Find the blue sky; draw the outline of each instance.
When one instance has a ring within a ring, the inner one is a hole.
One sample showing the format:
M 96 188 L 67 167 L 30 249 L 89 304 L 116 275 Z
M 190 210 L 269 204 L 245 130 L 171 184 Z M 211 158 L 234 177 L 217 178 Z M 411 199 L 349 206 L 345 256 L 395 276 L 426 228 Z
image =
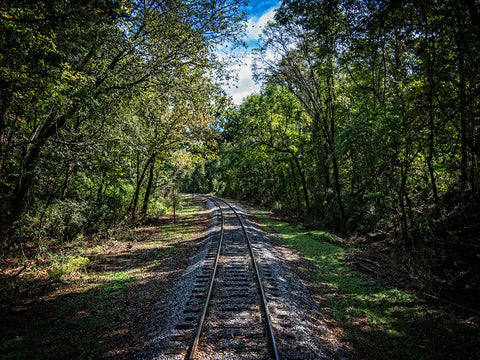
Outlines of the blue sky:
M 260 86 L 253 81 L 251 67 L 253 59 L 251 51 L 254 48 L 258 45 L 258 37 L 260 36 L 262 29 L 267 22 L 273 19 L 274 14 L 274 10 L 280 6 L 280 0 L 269 0 L 259 1 L 251 0 L 249 5 L 245 9 L 248 21 L 246 30 L 247 36 L 245 40 L 248 46 L 247 53 L 242 62 L 233 70 L 238 72 L 238 82 L 225 90 L 233 99 L 236 104 L 240 104 L 243 98 L 259 90 Z
M 261 0 L 259 1 L 251 0 L 249 4 L 246 8 L 246 12 L 250 15 L 254 15 L 258 17 L 262 15 L 264 13 L 272 8 L 277 7 L 279 6 L 280 2 L 279 0 Z

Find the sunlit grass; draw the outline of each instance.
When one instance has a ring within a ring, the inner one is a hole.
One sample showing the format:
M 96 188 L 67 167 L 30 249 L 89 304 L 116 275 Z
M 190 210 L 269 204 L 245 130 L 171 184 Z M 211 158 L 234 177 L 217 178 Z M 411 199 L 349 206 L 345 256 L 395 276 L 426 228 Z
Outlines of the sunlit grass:
M 346 255 L 357 250 L 353 248 L 343 247 L 336 243 L 333 236 L 326 231 L 316 230 L 307 230 L 300 226 L 274 220 L 264 211 L 255 211 L 255 215 L 260 218 L 266 230 L 273 231 L 284 244 L 299 251 L 301 255 L 313 265 L 315 270 L 303 269 L 313 285 L 328 283 L 333 292 L 324 296 L 331 311 L 345 332 L 345 340 L 352 343 L 361 356 L 370 359 L 436 359 L 442 352 L 442 346 L 447 351 L 455 353 L 441 339 L 455 328 L 467 334 L 461 339 L 463 343 L 449 341 L 463 350 L 479 346 L 480 331 L 476 326 L 470 326 L 460 319 L 451 314 L 429 307 L 418 299 L 414 294 L 400 290 L 390 286 L 380 286 L 368 277 L 353 270 L 346 265 Z M 432 336 L 428 331 L 430 326 L 435 328 Z M 439 339 L 429 339 L 439 337 L 440 344 L 435 346 Z
M 117 292 L 124 291 L 127 284 L 133 281 L 138 277 L 133 274 L 125 271 L 119 271 L 121 272 L 116 272 L 108 274 L 105 278 L 107 279 L 106 284 L 103 288 L 103 291 L 107 293 L 113 293 Z

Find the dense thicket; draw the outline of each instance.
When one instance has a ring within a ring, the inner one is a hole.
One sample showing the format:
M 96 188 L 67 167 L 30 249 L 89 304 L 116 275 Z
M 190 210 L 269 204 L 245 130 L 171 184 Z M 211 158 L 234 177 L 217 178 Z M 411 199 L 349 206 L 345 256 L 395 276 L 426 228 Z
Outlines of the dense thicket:
M 223 66 L 215 57 L 215 47 L 221 44 L 234 44 L 242 33 L 243 16 L 239 9 L 243 2 L 234 0 L 110 1 L 93 0 L 77 1 L 12 1 L 1 2 L 0 16 L 0 217 L 3 239 L 9 243 L 30 238 L 29 234 L 50 234 L 59 239 L 71 239 L 80 233 L 97 229 L 130 214 L 133 218 L 139 211 L 145 214 L 149 205 L 155 200 L 152 195 L 159 188 L 165 193 L 178 186 L 182 168 L 203 149 L 201 145 L 212 137 L 220 106 L 225 100 L 216 82 L 221 81 Z
M 449 216 L 455 204 L 463 206 L 465 217 L 459 220 L 464 227 L 473 226 L 478 219 L 479 170 L 480 50 L 479 4 L 474 1 L 375 1 L 327 0 L 323 1 L 285 0 L 276 12 L 275 19 L 264 31 L 256 66 L 257 75 L 266 84 L 260 94 L 250 96 L 227 118 L 224 128 L 227 141 L 218 160 L 202 165 L 204 169 L 217 168 L 216 175 L 208 185 L 230 196 L 257 200 L 311 222 L 319 223 L 334 229 L 351 232 L 370 231 L 382 225 L 391 226 L 409 246 L 438 239 L 449 230 Z

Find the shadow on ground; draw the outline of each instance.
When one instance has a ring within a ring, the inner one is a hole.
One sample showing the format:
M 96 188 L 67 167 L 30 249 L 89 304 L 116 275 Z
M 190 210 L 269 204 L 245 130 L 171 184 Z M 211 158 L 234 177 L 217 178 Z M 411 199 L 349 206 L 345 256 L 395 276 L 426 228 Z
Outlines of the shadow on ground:
M 113 242 L 109 251 L 90 257 L 90 262 L 81 277 L 69 284 L 53 283 L 44 286 L 33 281 L 25 286 L 36 290 L 34 295 L 22 298 L 15 306 L 3 304 L 0 309 L 0 359 L 128 359 L 144 345 L 143 336 L 150 325 L 148 321 L 149 314 L 162 308 L 161 299 L 171 285 L 183 272 L 189 257 L 204 240 L 202 236 L 192 236 L 196 232 L 202 230 L 208 219 L 207 213 L 179 219 L 176 229 L 181 228 L 186 230 L 181 236 L 163 222 L 157 222 L 141 228 L 143 241 L 126 240 Z

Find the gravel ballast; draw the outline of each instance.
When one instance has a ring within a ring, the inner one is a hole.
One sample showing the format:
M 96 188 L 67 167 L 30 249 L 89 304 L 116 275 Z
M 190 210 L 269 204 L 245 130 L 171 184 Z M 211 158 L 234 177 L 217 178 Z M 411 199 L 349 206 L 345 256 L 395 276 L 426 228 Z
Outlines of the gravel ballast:
M 283 247 L 275 237 L 263 231 L 259 225 L 252 220 L 244 209 L 237 205 L 235 209 L 241 213 L 252 244 L 255 256 L 266 293 L 267 302 L 275 333 L 280 359 L 348 359 L 348 353 L 341 341 L 337 338 L 337 334 L 328 317 L 323 314 L 321 306 L 312 299 L 307 286 L 292 268 L 293 262 L 298 256 L 289 249 Z M 183 274 L 167 292 L 165 298 L 158 300 L 163 302 L 162 310 L 153 314 L 149 322 L 151 327 L 145 330 L 145 344 L 136 354 L 135 359 L 183 359 L 185 354 L 171 354 L 172 345 L 170 340 L 175 332 L 175 328 L 182 320 L 182 314 L 186 306 L 185 301 L 192 293 L 194 285 L 210 245 L 220 229 L 220 224 L 214 204 L 207 199 L 205 203 L 210 219 L 202 236 L 202 244 L 191 258 Z M 224 351 L 217 354 L 213 350 L 207 359 L 236 359 L 235 354 Z

